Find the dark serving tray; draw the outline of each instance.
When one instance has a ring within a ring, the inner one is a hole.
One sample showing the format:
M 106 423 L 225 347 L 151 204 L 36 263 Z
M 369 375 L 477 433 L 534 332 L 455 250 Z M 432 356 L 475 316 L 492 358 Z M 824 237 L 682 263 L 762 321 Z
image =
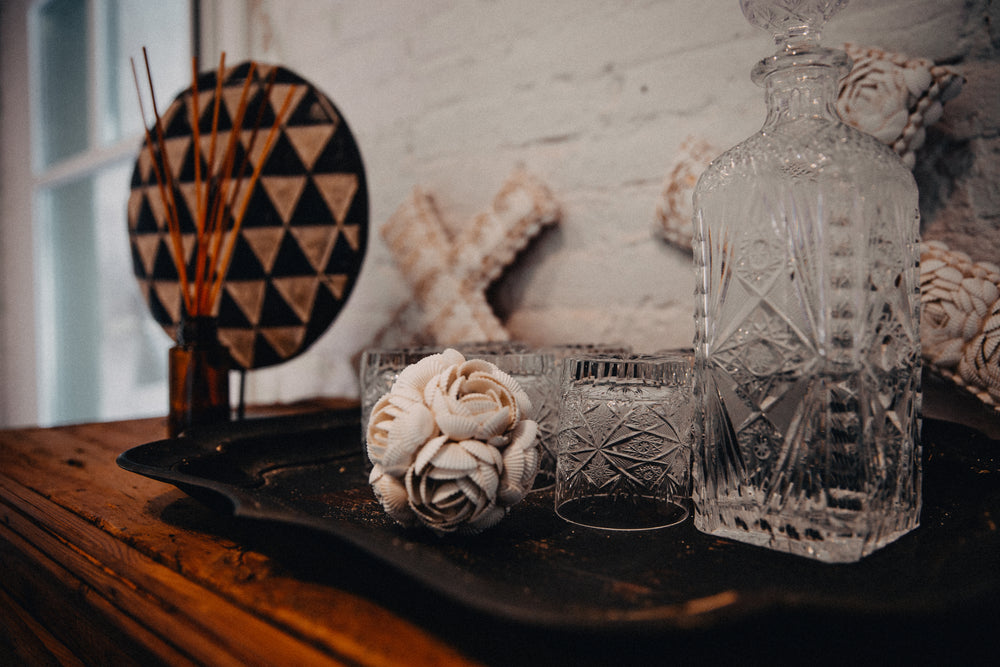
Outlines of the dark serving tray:
M 1000 443 L 962 426 L 937 420 L 924 421 L 924 504 L 921 527 L 856 564 L 830 565 L 700 534 L 689 519 L 676 527 L 647 532 L 625 533 L 585 529 L 564 522 L 553 513 L 551 492 L 533 492 L 494 529 L 475 537 L 437 537 L 425 531 L 399 528 L 384 514 L 367 484 L 368 462 L 362 451 L 357 409 L 235 423 L 194 436 L 154 442 L 130 449 L 117 458 L 121 468 L 172 484 L 217 509 L 244 518 L 289 524 L 325 533 L 350 544 L 454 602 L 504 620 L 563 630 L 690 631 L 731 626 L 756 617 L 779 615 L 829 619 L 875 619 L 912 628 L 959 623 L 997 624 L 1000 586 Z

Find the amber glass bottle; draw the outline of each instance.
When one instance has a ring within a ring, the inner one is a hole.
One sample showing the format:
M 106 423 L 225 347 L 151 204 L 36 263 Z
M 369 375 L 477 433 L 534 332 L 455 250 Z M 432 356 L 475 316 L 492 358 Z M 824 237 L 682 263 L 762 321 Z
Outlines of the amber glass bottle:
M 228 420 L 230 416 L 229 373 L 231 362 L 227 349 L 219 342 L 217 323 L 215 317 L 197 316 L 184 319 L 178 327 L 177 344 L 169 350 L 169 402 L 168 433 L 169 437 L 176 437 L 194 428 Z

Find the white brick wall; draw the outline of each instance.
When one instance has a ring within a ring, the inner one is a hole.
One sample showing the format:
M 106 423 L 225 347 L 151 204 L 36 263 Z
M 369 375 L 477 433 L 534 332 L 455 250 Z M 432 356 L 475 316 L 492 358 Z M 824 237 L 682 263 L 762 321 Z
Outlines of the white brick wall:
M 374 338 L 409 293 L 376 231 L 418 183 L 433 193 L 453 230 L 487 206 L 509 171 L 520 164 L 546 182 L 564 207 L 562 225 L 542 236 L 492 291 L 511 334 L 530 343 L 624 341 L 643 351 L 690 343 L 693 278 L 689 257 L 658 240 L 652 232 L 657 199 L 678 144 L 692 133 L 727 147 L 755 131 L 764 117 L 762 94 L 749 80 L 749 67 L 771 51 L 769 37 L 745 22 L 735 0 L 603 0 L 263 0 L 252 5 L 250 51 L 256 58 L 289 66 L 324 90 L 341 109 L 360 143 L 369 179 L 371 226 L 369 251 L 360 283 L 334 326 L 308 353 L 285 366 L 252 374 L 251 399 L 261 401 L 357 392 L 352 358 Z M 932 135 L 918 177 L 927 202 L 925 230 L 954 244 L 977 236 L 976 247 L 1000 254 L 1000 74 L 1000 4 L 987 0 L 854 0 L 829 26 L 823 40 L 831 46 L 848 40 L 967 67 L 968 84 Z

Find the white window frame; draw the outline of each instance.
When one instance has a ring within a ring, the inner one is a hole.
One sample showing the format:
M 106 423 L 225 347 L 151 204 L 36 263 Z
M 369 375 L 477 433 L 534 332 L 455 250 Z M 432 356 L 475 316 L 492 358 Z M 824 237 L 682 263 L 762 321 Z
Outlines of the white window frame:
M 38 56 L 31 38 L 34 18 L 43 0 L 3 0 L 0 10 L 0 42 L 4 43 L 0 63 L 0 182 L 0 427 L 44 424 L 48 419 L 39 389 L 44 385 L 45 365 L 40 301 L 46 297 L 46 288 L 36 269 L 39 259 L 36 223 L 38 194 L 45 189 L 69 183 L 134 156 L 139 136 L 126 136 L 111 144 L 101 145 L 99 113 L 90 113 L 88 149 L 82 154 L 60 161 L 50 167 L 44 167 L 33 137 L 39 133 L 39 119 L 32 116 L 32 109 L 37 107 Z M 199 52 L 203 44 L 211 53 L 223 48 L 236 57 L 246 57 L 249 41 L 247 0 L 192 0 L 192 47 Z M 88 77 L 100 77 L 96 61 L 105 43 L 100 13 L 104 0 L 93 0 L 88 7 L 88 24 L 96 43 L 88 52 Z M 91 91 L 106 83 L 95 79 L 88 82 Z M 95 98 L 88 101 L 93 110 L 99 103 Z

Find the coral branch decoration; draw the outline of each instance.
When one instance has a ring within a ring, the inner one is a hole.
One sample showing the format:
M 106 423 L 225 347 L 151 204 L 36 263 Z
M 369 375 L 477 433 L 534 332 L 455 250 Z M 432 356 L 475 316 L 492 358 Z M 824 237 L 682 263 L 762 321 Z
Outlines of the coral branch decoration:
M 495 197 L 490 209 L 477 215 L 454 239 L 450 238 L 431 195 L 416 187 L 410 198 L 399 207 L 382 228 L 381 234 L 404 277 L 413 291 L 414 300 L 403 308 L 388 327 L 413 328 L 419 341 L 443 345 L 467 341 L 507 341 L 509 335 L 487 301 L 486 289 L 544 227 L 556 223 L 560 216 L 560 208 L 547 187 L 522 169 L 516 169 L 507 179 Z
M 354 287 L 365 254 L 368 223 L 367 185 L 360 153 L 346 122 L 330 100 L 302 77 L 282 67 L 252 62 L 226 66 L 223 54 L 217 70 L 198 74 L 194 63 L 192 86 L 179 94 L 153 124 L 134 166 L 128 209 L 128 228 L 135 276 L 153 316 L 172 337 L 183 315 L 217 315 L 219 336 L 239 369 L 261 368 L 283 362 L 305 351 L 333 323 Z
M 387 514 L 400 524 L 409 527 L 423 525 L 439 535 L 450 533 L 477 534 L 497 524 L 530 490 L 538 469 L 539 453 L 536 422 L 529 418 L 533 408 L 527 395 L 512 377 L 485 360 L 468 360 L 453 348 L 427 357 L 403 370 L 389 392 L 375 404 L 366 429 L 367 451 L 373 466 L 369 479 L 374 492 Z

